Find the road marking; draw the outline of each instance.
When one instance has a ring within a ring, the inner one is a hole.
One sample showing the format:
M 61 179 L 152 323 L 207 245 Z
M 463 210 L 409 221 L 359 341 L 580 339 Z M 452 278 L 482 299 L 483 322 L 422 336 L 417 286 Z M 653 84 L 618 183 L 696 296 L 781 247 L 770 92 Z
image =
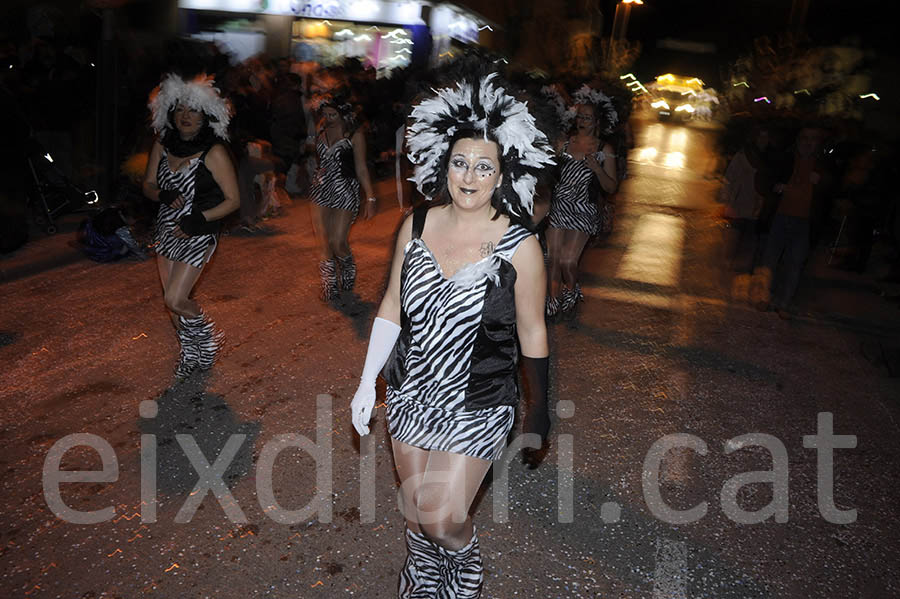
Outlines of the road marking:
M 687 599 L 687 543 L 657 538 L 656 561 L 656 568 L 654 578 L 653 599 Z

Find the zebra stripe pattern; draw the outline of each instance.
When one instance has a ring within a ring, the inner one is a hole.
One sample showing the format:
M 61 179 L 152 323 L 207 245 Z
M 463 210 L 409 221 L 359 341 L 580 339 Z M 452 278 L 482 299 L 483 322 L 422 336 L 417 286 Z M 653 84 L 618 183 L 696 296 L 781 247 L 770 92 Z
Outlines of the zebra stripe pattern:
M 175 371 L 175 377 L 179 379 L 186 378 L 198 366 L 200 358 L 199 349 L 194 339 L 194 319 L 179 315 L 178 319 L 179 323 L 177 334 L 181 348 L 180 359 Z
M 532 234 L 522 227 L 513 224 L 506 232 L 492 255 L 462 269 L 450 279 L 445 277 L 437 261 L 421 239 L 413 239 L 406 245 L 401 288 L 401 303 L 409 321 L 411 341 L 405 360 L 407 374 L 399 389 L 388 386 L 387 417 L 389 432 L 392 438 L 423 449 L 446 451 L 494 461 L 501 455 L 514 418 L 514 407 L 506 406 L 466 411 L 465 403 L 472 353 L 481 320 L 488 281 L 500 260 L 510 260 L 521 242 Z
M 399 599 L 476 599 L 480 597 L 483 581 L 483 567 L 477 535 L 473 532 L 472 538 L 466 546 L 456 551 L 450 551 L 431 542 L 423 535 L 406 530 L 406 539 L 408 554 L 404 566 L 400 573 L 398 595 Z
M 340 268 L 340 276 L 339 280 L 340 284 L 340 288 L 344 291 L 352 291 L 355 285 L 357 270 L 356 264 L 352 253 L 351 253 L 344 257 L 336 256 L 336 260 Z
M 592 235 L 597 232 L 600 222 L 600 214 L 594 199 L 589 196 L 590 185 L 595 173 L 581 160 L 577 160 L 566 154 L 563 162 L 559 181 L 554 189 L 551 202 L 548 225 L 552 228 L 580 231 Z
M 330 148 L 321 139 L 317 145 L 317 153 L 319 164 L 311 188 L 311 198 L 314 203 L 324 207 L 345 210 L 357 214 L 360 201 L 360 185 L 356 177 L 344 177 L 342 167 L 343 161 L 348 160 L 346 153 L 353 153 L 352 145 L 349 139 L 343 137 Z
M 156 253 L 170 260 L 186 263 L 197 268 L 202 268 L 211 244 L 214 248 L 217 243 L 216 235 L 206 234 L 181 239 L 174 236 L 173 231 L 181 218 L 191 212 L 193 205 L 195 177 L 197 169 L 201 163 L 199 157 L 192 160 L 178 171 L 174 173 L 169 166 L 167 154 L 164 148 L 157 171 L 157 185 L 162 190 L 177 190 L 185 199 L 185 203 L 178 211 L 160 203 L 155 231 Z

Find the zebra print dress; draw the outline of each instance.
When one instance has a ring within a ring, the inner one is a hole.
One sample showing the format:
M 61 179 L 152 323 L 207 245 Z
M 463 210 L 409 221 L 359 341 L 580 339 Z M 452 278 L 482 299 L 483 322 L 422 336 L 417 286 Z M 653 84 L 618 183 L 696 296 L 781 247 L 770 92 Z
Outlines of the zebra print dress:
M 170 168 L 166 151 L 164 147 L 157 171 L 157 185 L 162 190 L 177 190 L 185 197 L 185 204 L 177 210 L 161 203 L 158 213 L 155 234 L 155 249 L 156 253 L 170 260 L 186 263 L 200 269 L 212 255 L 217 243 L 217 236 L 213 234 L 204 234 L 181 239 L 174 236 L 173 231 L 182 217 L 190 213 L 193 206 L 197 168 L 201 166 L 203 154 L 191 160 L 178 171 L 174 173 Z M 206 254 L 212 245 L 213 250 Z
M 560 229 L 580 231 L 593 236 L 600 228 L 600 213 L 596 202 L 591 196 L 591 185 L 595 175 L 583 160 L 577 160 L 564 150 L 559 180 L 553 192 L 548 220 L 548 226 Z M 605 156 L 603 152 L 597 152 L 597 159 L 602 163 Z
M 500 269 L 500 261 L 510 262 L 518 246 L 532 233 L 518 225 L 511 225 L 500 240 L 493 254 L 462 268 L 449 279 L 445 277 L 438 262 L 423 241 L 417 235 L 406 245 L 401 281 L 401 305 L 409 320 L 411 342 L 404 358 L 405 377 L 399 388 L 387 385 L 387 423 L 391 438 L 419 448 L 451 452 L 488 460 L 497 460 L 503 450 L 514 419 L 515 406 L 505 405 L 480 409 L 466 409 L 465 403 L 475 341 L 485 310 L 485 298 L 489 280 L 496 286 L 500 285 L 499 276 L 516 277 L 514 268 Z
M 329 148 L 321 138 L 317 145 L 317 153 L 319 166 L 315 174 L 311 189 L 311 198 L 315 204 L 325 207 L 344 210 L 357 214 L 360 202 L 360 185 L 354 174 L 350 175 L 345 165 L 352 164 L 353 148 L 349 138 L 342 138 Z

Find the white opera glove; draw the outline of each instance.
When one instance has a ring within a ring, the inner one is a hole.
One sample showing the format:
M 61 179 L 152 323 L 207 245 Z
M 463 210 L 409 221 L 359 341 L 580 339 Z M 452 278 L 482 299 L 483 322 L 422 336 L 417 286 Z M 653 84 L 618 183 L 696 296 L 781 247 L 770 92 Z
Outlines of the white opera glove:
M 401 327 L 395 323 L 377 316 L 374 321 L 369 341 L 365 363 L 360 383 L 351 403 L 351 413 L 353 426 L 361 437 L 369 433 L 369 423 L 376 398 L 375 388 L 377 376 L 390 355 L 401 331 Z

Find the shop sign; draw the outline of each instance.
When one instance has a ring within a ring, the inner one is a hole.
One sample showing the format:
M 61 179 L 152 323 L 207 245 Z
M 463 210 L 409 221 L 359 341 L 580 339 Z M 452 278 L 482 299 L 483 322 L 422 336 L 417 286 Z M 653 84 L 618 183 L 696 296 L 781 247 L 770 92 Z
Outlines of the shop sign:
M 377 22 L 397 24 L 425 24 L 421 19 L 421 5 L 416 0 L 402 0 L 394 2 L 379 0 L 179 0 L 179 8 L 185 9 L 284 15 L 306 18 L 344 20 L 359 22 Z
M 431 19 L 429 25 L 434 36 L 448 36 L 463 42 L 477 44 L 479 41 L 479 28 L 478 23 L 474 20 L 445 6 L 438 6 L 433 9 L 431 13 Z

